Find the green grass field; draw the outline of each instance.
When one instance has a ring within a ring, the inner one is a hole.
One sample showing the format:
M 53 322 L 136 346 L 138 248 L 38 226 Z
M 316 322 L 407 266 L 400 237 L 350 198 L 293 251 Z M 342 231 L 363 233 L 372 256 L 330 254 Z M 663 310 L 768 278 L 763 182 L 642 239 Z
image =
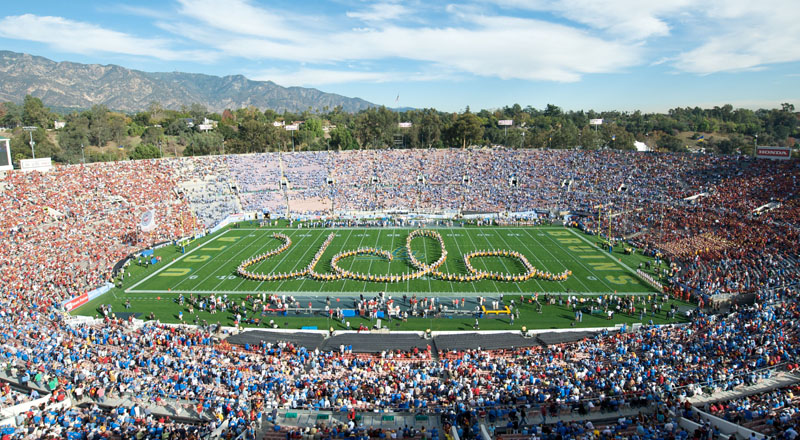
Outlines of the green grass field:
M 382 291 L 405 294 L 430 295 L 483 295 L 495 293 L 574 292 L 586 295 L 616 292 L 625 293 L 646 293 L 654 290 L 635 275 L 635 271 L 623 261 L 597 248 L 589 238 L 574 230 L 557 227 L 517 228 L 436 228 L 444 239 L 449 256 L 440 270 L 445 273 L 467 274 L 462 254 L 478 250 L 511 250 L 523 253 L 536 268 L 553 273 L 572 271 L 572 275 L 564 282 L 534 279 L 523 282 L 507 282 L 484 280 L 470 283 L 445 281 L 431 277 L 395 283 L 381 283 L 352 280 L 318 281 L 304 277 L 279 281 L 256 281 L 244 279 L 236 274 L 236 268 L 245 259 L 278 248 L 282 243 L 271 235 L 277 231 L 286 234 L 294 241 L 289 249 L 248 269 L 263 273 L 287 273 L 300 270 L 309 264 L 331 230 L 305 229 L 240 228 L 228 229 L 191 248 L 187 252 L 152 268 L 147 276 L 134 283 L 126 283 L 125 294 L 212 293 L 242 294 L 268 292 L 278 292 L 303 294 L 348 295 Z M 336 235 L 315 269 L 321 273 L 331 273 L 330 259 L 338 252 L 366 247 L 378 248 L 391 252 L 395 259 L 390 262 L 380 257 L 361 255 L 345 258 L 339 264 L 344 270 L 373 274 L 400 274 L 415 271 L 409 263 L 404 242 L 411 229 L 354 229 L 335 229 Z M 521 273 L 525 270 L 517 259 L 498 257 L 473 258 L 475 269 L 499 273 Z M 440 257 L 438 242 L 429 238 L 417 238 L 412 243 L 412 250 L 419 260 L 431 262 Z
M 245 223 L 189 243 L 182 254 L 176 246 L 169 245 L 156 251 L 163 261 L 153 266 L 130 264 L 121 286 L 76 310 L 76 314 L 97 315 L 99 304 L 112 304 L 114 312 L 132 312 L 143 318 L 152 312 L 163 322 L 178 322 L 178 310 L 189 311 L 175 302 L 178 296 L 220 294 L 243 296 L 272 292 L 315 300 L 315 309 L 323 297 L 330 297 L 343 302 L 334 306 L 352 304 L 352 298 L 361 294 L 369 298 L 381 290 L 398 298 L 403 295 L 423 297 L 498 298 L 503 293 L 506 305 L 514 297 L 520 305 L 520 296 L 530 297 L 531 293 L 570 294 L 587 297 L 613 293 L 651 295 L 655 291 L 635 274 L 635 268 L 647 258 L 637 254 L 627 255 L 616 249 L 612 255 L 599 248 L 597 239 L 575 230 L 553 226 L 531 227 L 460 227 L 435 229 L 442 237 L 449 256 L 439 270 L 444 273 L 468 274 L 462 255 L 477 250 L 506 250 L 520 252 L 538 269 L 556 274 L 569 270 L 573 273 L 564 281 L 533 279 L 522 282 L 507 282 L 484 280 L 473 282 L 450 282 L 429 276 L 399 283 L 369 282 L 351 280 L 319 281 L 305 277 L 280 281 L 253 281 L 237 276 L 236 269 L 243 260 L 279 248 L 283 243 L 271 234 L 278 231 L 291 238 L 292 244 L 286 251 L 249 267 L 251 271 L 262 273 L 286 273 L 306 268 L 331 232 L 336 234 L 314 269 L 319 273 L 331 273 L 331 259 L 336 253 L 370 246 L 388 251 L 395 257 L 390 262 L 380 257 L 360 255 L 340 259 L 339 265 L 343 270 L 374 274 L 400 274 L 417 271 L 410 264 L 405 246 L 406 238 L 412 229 L 343 228 L 333 229 L 261 228 Z M 546 306 L 543 313 L 534 312 L 534 306 L 525 303 L 513 328 L 556 328 L 574 325 L 572 310 L 558 304 Z M 392 329 L 418 330 L 428 328 L 435 330 L 471 329 L 474 320 L 468 316 L 443 319 L 411 318 L 407 323 L 393 322 Z M 517 259 L 501 257 L 480 257 L 471 260 L 477 270 L 499 273 L 524 273 L 524 267 Z M 319 312 L 317 316 L 272 316 L 281 327 L 294 328 L 309 326 L 344 328 L 343 324 L 323 318 Z M 656 323 L 675 322 L 664 315 L 644 318 L 619 314 L 611 322 L 600 316 L 586 316 L 580 327 L 606 326 L 619 323 L 648 322 L 651 318 Z M 440 257 L 439 243 L 434 239 L 425 237 L 412 240 L 411 249 L 417 259 L 429 263 Z M 226 324 L 234 322 L 231 314 L 211 314 L 194 311 L 198 319 Z M 507 329 L 513 325 L 507 317 L 486 320 L 481 329 Z

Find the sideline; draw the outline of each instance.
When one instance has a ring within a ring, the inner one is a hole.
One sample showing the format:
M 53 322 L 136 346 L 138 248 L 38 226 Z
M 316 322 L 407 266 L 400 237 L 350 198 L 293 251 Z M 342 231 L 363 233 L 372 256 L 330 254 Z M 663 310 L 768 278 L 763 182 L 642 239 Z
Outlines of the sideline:
M 133 289 L 157 275 L 179 261 L 205 246 L 206 245 L 215 241 L 226 234 L 230 229 L 225 231 L 221 234 L 214 238 L 205 242 L 174 260 L 168 263 L 153 273 L 136 283 L 130 287 L 124 290 L 125 293 L 138 292 L 146 292 L 144 291 L 134 291 Z M 156 293 L 160 293 L 163 291 L 159 291 Z M 167 290 L 162 292 L 167 293 Z
M 633 269 L 619 259 L 610 254 L 599 247 L 576 232 L 575 232 L 573 228 L 567 228 L 571 233 L 599 251 L 605 255 L 624 268 L 633 275 L 634 275 L 636 279 L 645 284 L 646 287 L 650 285 Z M 649 292 L 650 295 L 654 292 Z

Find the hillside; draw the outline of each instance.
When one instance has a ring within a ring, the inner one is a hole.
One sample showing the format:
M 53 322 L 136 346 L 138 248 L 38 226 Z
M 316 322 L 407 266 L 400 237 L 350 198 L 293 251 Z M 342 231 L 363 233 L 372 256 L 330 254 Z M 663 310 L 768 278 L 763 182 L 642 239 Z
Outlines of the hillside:
M 283 87 L 270 81 L 252 81 L 241 75 L 235 75 L 222 77 L 200 74 L 173 72 L 152 73 L 129 69 L 116 65 L 83 64 L 70 62 L 57 62 L 41 57 L 7 51 L 0 51 L 0 101 L 21 102 L 27 94 L 41 98 L 45 105 L 72 108 L 87 108 L 100 103 L 111 109 L 132 112 L 143 110 L 154 100 L 166 108 L 177 109 L 197 102 L 212 111 L 220 112 L 226 108 L 235 109 L 249 106 L 281 112 L 285 111 L 296 112 L 311 109 L 333 108 L 340 105 L 346 112 L 356 112 L 375 105 L 364 100 L 323 92 L 317 89 L 298 87 Z

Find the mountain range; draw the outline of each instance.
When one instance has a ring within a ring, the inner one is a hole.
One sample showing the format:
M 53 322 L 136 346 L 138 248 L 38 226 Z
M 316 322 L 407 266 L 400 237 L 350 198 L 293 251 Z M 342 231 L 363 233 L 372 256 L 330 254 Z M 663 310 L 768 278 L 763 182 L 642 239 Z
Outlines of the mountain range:
M 359 98 L 352 98 L 304 87 L 284 87 L 269 81 L 252 81 L 241 75 L 220 76 L 178 72 L 145 72 L 116 65 L 83 64 L 71 62 L 56 62 L 43 57 L 7 51 L 0 51 L 0 101 L 12 101 L 21 104 L 26 94 L 38 97 L 48 106 L 83 109 L 100 103 L 113 110 L 131 112 L 144 110 L 152 102 L 159 102 L 163 108 L 176 109 L 198 103 L 215 112 L 251 106 L 264 110 L 269 108 L 279 112 L 287 111 L 296 112 L 310 109 L 319 110 L 341 106 L 345 112 L 356 112 L 376 105 Z

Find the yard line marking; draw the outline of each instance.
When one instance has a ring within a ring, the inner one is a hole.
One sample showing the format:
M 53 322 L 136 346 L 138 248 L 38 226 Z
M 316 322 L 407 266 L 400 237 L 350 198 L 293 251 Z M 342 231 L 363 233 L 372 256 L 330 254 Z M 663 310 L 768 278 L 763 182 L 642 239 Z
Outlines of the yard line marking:
M 263 293 L 260 291 L 245 291 L 223 290 L 216 291 L 204 290 L 174 290 L 170 291 L 162 290 L 138 290 L 131 293 L 148 293 L 165 294 L 169 293 L 176 294 L 182 293 L 187 294 L 191 293 L 200 294 L 221 293 L 243 295 Z M 320 291 L 318 292 L 308 291 L 293 293 L 293 296 L 326 295 L 337 295 L 358 297 L 364 293 L 360 291 Z M 606 295 L 610 292 L 605 291 L 601 292 L 546 292 L 550 295 L 555 296 L 573 295 L 594 296 Z M 434 295 L 446 297 L 454 296 L 452 292 L 442 291 L 413 291 L 404 293 L 411 294 L 416 294 L 419 296 L 429 296 Z M 651 290 L 646 292 L 618 292 L 617 296 L 637 296 L 654 295 Z M 487 292 L 478 292 L 474 295 L 458 292 L 460 296 L 467 296 L 471 298 L 476 298 L 479 296 L 485 296 Z M 509 294 L 514 292 L 504 292 L 502 293 Z M 146 298 L 150 300 L 156 298 Z
M 578 258 L 573 258 L 573 260 L 585 268 L 588 272 L 592 274 L 604 285 L 609 289 L 609 292 L 617 290 L 605 282 L 601 276 L 590 269 Z M 548 238 L 554 243 L 559 246 L 558 242 L 550 235 L 546 234 L 547 238 Z M 584 282 L 577 277 L 576 277 L 581 284 L 588 288 Z M 572 255 L 571 251 L 569 255 Z M 602 253 L 602 250 L 599 251 Z
M 583 237 L 571 228 L 567 228 L 571 233 L 585 242 L 596 249 L 616 263 L 620 265 L 637 278 L 640 282 L 644 282 L 635 270 L 630 267 L 619 259 L 614 257 L 613 254 L 608 254 L 600 248 L 595 244 Z M 646 286 L 648 284 L 645 282 Z
M 345 244 L 347 243 L 352 235 L 354 229 L 351 229 L 350 232 L 345 240 Z M 345 287 L 346 287 L 349 280 L 345 279 L 342 284 L 342 289 L 340 290 L 344 291 Z M 351 264 L 348 270 L 352 271 L 352 261 Z M 361 240 L 363 241 L 363 236 Z M 335 256 L 336 252 L 334 252 Z
M 374 246 L 377 250 L 380 239 L 380 229 L 376 230 L 376 242 Z M 369 260 L 369 264 L 366 275 L 367 274 L 368 276 L 371 272 L 371 268 L 374 261 L 375 261 L 373 257 Z M 365 281 L 364 284 L 363 291 L 366 292 L 367 283 L 369 282 Z
M 553 253 L 548 250 L 546 245 L 542 243 L 534 236 L 525 230 L 523 231 L 541 246 L 554 260 L 566 270 L 570 269 L 564 264 L 562 260 L 558 259 Z M 573 261 L 577 262 L 585 268 L 588 269 L 585 265 L 576 258 L 574 256 L 572 253 L 568 253 L 568 255 L 573 257 Z M 578 276 L 574 275 L 575 277 L 582 286 L 588 290 L 589 288 Z M 563 249 L 557 242 L 553 240 L 553 241 L 559 248 L 563 250 Z M 588 272 L 594 274 L 593 270 Z M 546 237 L 548 235 L 545 233 Z M 606 284 L 607 288 L 609 286 Z M 565 289 L 565 291 L 569 289 Z
M 423 242 L 423 247 L 425 255 L 425 260 L 423 260 L 427 263 L 429 257 L 427 251 L 427 237 L 422 236 L 424 237 L 421 237 Z M 429 274 L 425 276 L 427 279 L 429 287 L 429 290 L 432 290 L 431 279 L 430 274 Z
M 179 261 L 197 251 L 208 244 L 217 240 L 226 234 L 230 230 L 227 230 L 218 236 L 199 245 L 194 249 L 193 249 L 167 264 L 155 272 L 141 280 L 135 284 L 124 291 L 126 293 L 130 293 L 135 288 L 146 281 L 155 276 Z
M 507 241 L 503 238 L 502 234 L 497 233 L 499 234 L 497 234 L 504 243 L 508 248 L 511 251 L 516 250 L 512 248 Z M 512 273 L 508 270 L 508 266 L 505 263 L 505 259 L 501 257 L 500 257 L 503 264 L 504 268 L 506 268 L 507 273 Z M 521 289 L 520 284 L 522 283 L 514 282 L 514 284 L 518 289 L 521 292 L 523 292 L 522 287 Z M 487 239 L 485 234 L 484 238 L 487 242 L 489 242 L 488 237 Z
M 550 272 L 555 272 L 550 270 L 545 263 L 545 261 L 551 261 L 549 260 L 544 260 L 540 258 L 538 253 L 524 242 L 521 239 L 520 242 L 524 248 L 528 250 L 537 262 L 541 263 L 541 269 Z M 538 278 L 534 278 L 533 280 L 537 285 L 542 292 L 546 292 L 547 290 L 543 288 L 542 284 Z M 564 291 L 568 290 L 560 283 L 560 282 L 556 284 Z M 536 242 L 539 246 L 544 247 L 538 241 Z M 527 233 L 523 228 L 523 232 Z
M 278 262 L 275 268 L 279 267 L 288 257 L 291 253 L 291 248 L 287 249 L 286 253 L 282 259 Z M 292 245 L 298 244 L 309 236 L 305 235 L 299 235 L 301 238 L 297 242 Z M 260 290 L 262 285 L 267 281 L 261 281 L 255 289 Z M 309 246 L 301 259 L 296 261 L 302 261 L 307 254 L 309 249 L 312 248 Z M 281 286 L 286 281 L 282 281 L 276 290 L 279 291 Z M 241 284 L 241 283 L 236 286 L 237 291 Z M 287 261 L 293 261 L 292 259 Z M 295 266 L 296 268 L 296 263 Z
M 307 247 L 305 252 L 304 252 L 302 257 L 297 261 L 301 263 L 306 261 L 306 257 L 311 250 L 314 249 L 314 252 L 318 251 L 321 245 L 319 247 L 309 246 Z M 311 278 L 307 274 L 303 279 L 300 285 L 295 291 L 301 291 L 302 286 L 304 285 L 306 281 Z M 296 263 L 290 271 L 294 271 L 298 268 Z M 314 238 L 319 238 L 320 236 L 324 236 L 324 232 L 323 234 L 319 234 Z M 309 235 L 300 235 L 306 237 Z M 280 288 L 282 285 L 277 286 Z M 289 280 L 283 281 L 285 282 Z M 288 260 L 291 261 L 293 260 Z
M 472 238 L 471 234 L 467 231 L 465 231 L 465 235 L 469 238 L 475 248 L 474 250 L 476 251 L 478 250 L 476 246 L 476 244 Z M 490 281 L 492 285 L 495 289 L 497 293 L 500 293 L 500 291 L 497 285 L 494 281 Z
M 455 243 L 458 250 L 460 256 L 463 256 L 463 253 L 460 247 L 458 240 L 453 235 L 453 240 Z M 474 284 L 475 283 L 469 283 L 469 284 L 473 289 L 473 291 L 477 293 L 477 289 Z M 452 227 L 448 230 L 453 231 Z M 453 233 L 450 234 L 454 234 L 454 231 Z
M 228 261 L 235 261 L 236 257 L 249 248 L 254 244 L 258 242 L 258 240 L 254 240 L 254 241 L 242 247 L 242 249 L 235 253 Z M 210 278 L 219 272 L 222 267 L 222 265 L 201 280 L 194 286 L 202 285 Z M 205 263 L 196 270 L 198 271 L 202 270 L 206 266 L 211 263 L 216 259 L 212 259 Z M 213 290 L 216 290 L 225 280 L 224 278 L 215 286 Z M 182 280 L 172 287 L 176 287 L 186 280 Z M 269 241 L 268 239 L 259 249 L 263 248 Z M 232 245 L 229 249 L 233 249 L 239 242 Z M 222 253 L 227 252 L 224 249 Z

